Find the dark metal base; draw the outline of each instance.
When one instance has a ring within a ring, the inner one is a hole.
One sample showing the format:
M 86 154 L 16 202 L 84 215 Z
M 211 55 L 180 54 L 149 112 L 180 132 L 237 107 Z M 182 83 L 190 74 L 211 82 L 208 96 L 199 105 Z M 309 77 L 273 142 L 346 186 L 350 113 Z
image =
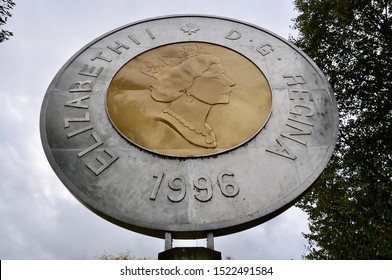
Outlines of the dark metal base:
M 177 247 L 162 252 L 158 254 L 158 260 L 220 260 L 222 259 L 221 254 L 222 253 L 211 249 L 210 249 L 202 247 Z

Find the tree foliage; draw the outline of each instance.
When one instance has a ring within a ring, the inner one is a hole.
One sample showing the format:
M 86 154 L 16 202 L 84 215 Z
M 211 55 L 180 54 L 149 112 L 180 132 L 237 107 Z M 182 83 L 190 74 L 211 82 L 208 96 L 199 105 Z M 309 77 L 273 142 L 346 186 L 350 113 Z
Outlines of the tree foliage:
M 132 255 L 131 251 L 125 251 L 127 252 L 122 252 L 117 254 L 117 255 L 108 254 L 106 253 L 98 257 L 96 257 L 96 259 L 101 260 L 150 260 L 150 258 L 148 257 L 138 258 L 133 255 Z
M 12 10 L 15 5 L 15 3 L 11 0 L 0 0 L 0 26 L 5 25 L 9 17 L 13 16 L 12 15 L 10 12 L 10 10 Z M 4 41 L 9 39 L 9 37 L 13 36 L 13 33 L 9 31 L 2 29 L 1 28 L 0 35 L 0 43 L 2 43 Z
M 392 0 L 295 0 L 294 4 L 299 13 L 294 26 L 299 32 L 298 38 L 291 38 L 294 43 L 312 58 L 328 78 L 336 94 L 340 117 L 340 131 L 335 153 L 323 174 L 315 183 L 311 191 L 297 205 L 309 214 L 309 225 L 310 233 L 305 235 L 308 241 L 307 259 L 392 259 L 392 136 L 391 132 L 392 110 Z

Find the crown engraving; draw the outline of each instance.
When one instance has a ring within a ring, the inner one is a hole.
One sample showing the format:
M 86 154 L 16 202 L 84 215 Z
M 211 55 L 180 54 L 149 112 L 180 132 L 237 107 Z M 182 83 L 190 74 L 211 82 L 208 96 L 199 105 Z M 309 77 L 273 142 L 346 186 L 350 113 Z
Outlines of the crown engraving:
M 147 75 L 156 79 L 159 75 L 161 73 L 173 67 L 177 66 L 181 64 L 185 61 L 191 58 L 205 53 L 204 49 L 196 44 L 193 46 L 187 47 L 183 47 L 177 50 L 177 52 L 175 55 L 167 56 L 162 56 L 157 59 L 158 60 L 146 62 L 140 70 L 143 74 Z

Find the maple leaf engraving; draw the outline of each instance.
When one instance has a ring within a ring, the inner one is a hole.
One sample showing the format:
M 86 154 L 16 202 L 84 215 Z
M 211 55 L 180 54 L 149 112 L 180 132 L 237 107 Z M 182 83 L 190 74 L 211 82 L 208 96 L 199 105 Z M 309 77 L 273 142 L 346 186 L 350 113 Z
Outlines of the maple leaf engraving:
M 182 26 L 181 29 L 181 30 L 188 34 L 188 35 L 192 35 L 192 33 L 196 33 L 200 30 L 199 26 L 196 25 L 192 23 L 189 23 L 184 26 L 186 27 Z

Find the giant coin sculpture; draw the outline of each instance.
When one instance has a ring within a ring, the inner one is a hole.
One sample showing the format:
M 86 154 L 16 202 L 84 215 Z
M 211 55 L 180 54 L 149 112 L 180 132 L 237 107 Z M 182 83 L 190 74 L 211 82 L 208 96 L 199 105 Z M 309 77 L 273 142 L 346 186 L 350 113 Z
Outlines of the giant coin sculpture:
M 185 15 L 151 19 L 124 26 L 108 33 L 88 44 L 73 56 L 56 75 L 46 92 L 41 111 L 41 138 L 46 155 L 53 169 L 72 194 L 90 210 L 111 222 L 128 229 L 145 234 L 162 238 L 169 232 L 175 238 L 201 238 L 211 232 L 216 236 L 237 232 L 267 221 L 291 206 L 311 185 L 324 169 L 333 152 L 338 130 L 338 116 L 336 102 L 330 86 L 318 67 L 301 51 L 275 34 L 256 26 L 230 19 L 207 16 Z

